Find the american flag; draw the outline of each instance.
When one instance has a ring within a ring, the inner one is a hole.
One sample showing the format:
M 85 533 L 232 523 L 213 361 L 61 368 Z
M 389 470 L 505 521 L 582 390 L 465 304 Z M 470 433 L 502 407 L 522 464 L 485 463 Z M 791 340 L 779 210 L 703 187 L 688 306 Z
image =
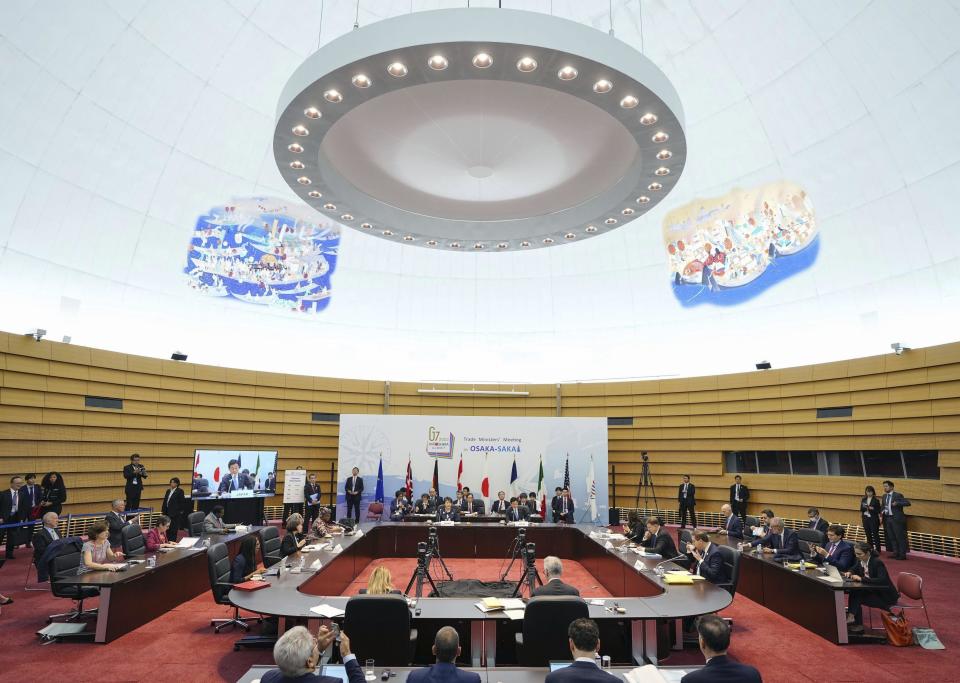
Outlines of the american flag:
M 566 457 L 564 479 L 563 484 L 563 488 L 570 489 L 570 481 L 569 458 L 569 454 L 567 453 Z

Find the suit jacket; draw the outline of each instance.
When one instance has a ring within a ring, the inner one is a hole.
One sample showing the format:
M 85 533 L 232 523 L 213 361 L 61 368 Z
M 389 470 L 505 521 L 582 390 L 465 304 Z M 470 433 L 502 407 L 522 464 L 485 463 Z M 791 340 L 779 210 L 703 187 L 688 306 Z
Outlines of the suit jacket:
M 304 504 L 310 507 L 320 507 L 320 500 L 321 492 L 319 484 L 310 484 L 309 482 L 304 485 Z M 315 501 L 311 499 L 311 495 L 316 495 Z
M 826 533 L 829 526 L 829 523 L 821 517 L 815 523 L 808 520 L 807 526 L 806 528 L 810 529 L 814 529 L 822 533 L 826 538 Z
M 683 491 L 684 484 L 680 484 L 678 487 L 678 501 L 683 505 L 690 507 L 694 507 L 696 503 L 695 498 L 695 492 L 696 488 L 694 484 L 689 483 L 686 498 L 684 498 Z
M 645 540 L 641 540 L 639 544 L 651 551 L 660 555 L 665 559 L 669 559 L 675 557 L 679 554 L 673 539 L 669 533 L 662 527 L 656 536 L 652 536 Z
M 23 486 L 18 492 L 17 508 L 13 510 L 12 501 L 12 491 L 8 488 L 0 492 L 0 519 L 8 523 L 18 521 L 27 521 L 29 517 L 30 509 L 28 498 L 23 495 Z
M 178 528 L 182 526 L 183 518 L 187 510 L 187 504 L 183 490 L 179 487 L 172 489 L 168 489 L 165 494 L 161 509 L 162 513 L 171 518 Z
M 109 544 L 112 549 L 122 545 L 121 538 L 121 534 L 124 527 L 130 524 L 129 520 L 125 517 L 111 510 L 111 511 L 104 516 L 109 528 Z
M 40 569 L 40 560 L 51 543 L 62 538 L 57 530 L 53 530 L 56 534 L 55 538 L 50 532 L 51 530 L 46 527 L 41 527 L 33 534 L 32 543 L 34 550 L 34 564 Z
M 158 550 L 162 543 L 168 542 L 166 534 L 162 534 L 155 528 L 150 528 L 145 535 L 145 546 L 147 551 L 154 552 Z
M 734 538 L 742 539 L 744 536 L 743 524 L 739 516 L 735 515 L 732 515 L 725 520 L 723 528 L 727 531 L 727 536 Z
M 36 484 L 32 485 L 25 485 L 20 488 L 19 495 L 27 499 L 28 510 L 32 510 L 32 508 L 40 504 L 43 499 L 43 492 L 40 486 Z
M 203 518 L 203 532 L 208 533 L 223 530 L 225 526 L 221 518 L 217 517 L 212 511 Z
M 860 510 L 862 518 L 871 520 L 872 523 L 879 523 L 881 514 L 881 497 L 877 496 L 872 496 L 868 504 L 866 495 L 861 499 L 860 506 Z
M 147 478 L 147 474 L 137 474 L 134 470 L 133 463 L 124 466 L 123 471 L 123 475 L 126 481 L 125 488 L 127 490 L 142 490 L 144 487 L 143 479 Z M 135 477 L 137 481 L 137 484 L 132 483 Z
M 473 512 L 481 515 L 485 515 L 485 510 L 484 501 L 480 500 L 474 500 L 473 505 Z M 462 512 L 468 512 L 468 503 L 463 506 Z
M 548 674 L 545 679 L 545 683 L 569 683 L 590 682 L 607 683 L 620 680 L 619 677 L 613 675 L 597 667 L 596 664 L 582 661 L 574 661 L 570 666 L 562 668 Z
M 262 683 L 341 683 L 340 677 L 323 676 L 312 673 L 308 673 L 297 677 L 286 677 L 278 668 L 267 672 L 260 679 Z M 351 658 L 345 665 L 346 672 L 350 683 L 363 683 L 365 678 L 361 667 L 355 658 Z
M 711 543 L 708 547 L 705 555 L 703 561 L 698 564 L 691 554 L 691 562 L 690 567 L 693 573 L 698 574 L 714 584 L 726 583 L 731 579 L 728 575 L 726 566 L 716 544 Z
M 303 536 L 299 535 L 294 532 L 288 532 L 283 537 L 281 542 L 280 553 L 281 557 L 287 557 L 297 552 L 299 543 Z
M 862 565 L 858 562 L 850 569 L 851 573 L 862 577 L 862 585 L 874 588 L 874 593 L 891 605 L 895 604 L 899 598 L 899 594 L 891 580 L 884 564 L 877 556 L 871 556 L 868 562 L 868 577 L 864 577 L 864 571 Z
M 409 673 L 406 680 L 410 683 L 480 683 L 481 679 L 478 673 L 459 670 L 454 663 L 443 663 L 439 662 L 429 667 L 415 670 Z
M 534 514 L 539 514 L 538 507 L 536 499 L 528 499 L 527 506 L 529 510 L 529 514 L 533 515 Z
M 438 495 L 431 499 L 431 503 L 434 509 L 434 510 L 438 510 L 443 507 L 443 498 Z
M 551 500 L 550 506 L 552 511 L 558 511 L 558 506 L 561 500 L 562 496 L 554 496 Z
M 192 490 L 197 492 L 204 493 L 209 492 L 209 480 L 202 478 L 197 479 L 193 479 L 192 484 Z
M 543 585 L 535 589 L 531 597 L 544 596 L 580 596 L 579 590 L 557 578 L 549 580 Z
M 355 484 L 353 484 L 353 477 L 346 477 L 344 490 L 347 498 L 351 499 L 354 495 L 361 496 L 364 489 L 364 482 L 362 477 L 358 476 L 357 475 Z M 354 488 L 355 494 L 350 493 L 351 488 Z
M 265 480 L 264 485 L 264 490 L 272 491 L 276 491 L 276 481 L 277 481 L 275 476 L 269 477 Z
M 456 506 L 452 506 L 448 513 L 444 507 L 442 507 L 437 511 L 436 516 L 437 521 L 460 521 L 460 511 Z
M 554 511 L 559 519 L 563 520 L 569 523 L 572 523 L 574 518 L 575 506 L 573 499 L 568 497 L 565 502 L 567 511 L 565 517 L 563 512 L 564 506 L 564 500 L 561 496 L 557 501 Z
M 740 484 L 740 498 L 742 503 L 745 504 L 749 501 L 749 490 L 747 486 Z M 732 506 L 736 501 L 736 484 L 730 486 L 729 502 Z
M 514 522 L 526 520 L 528 516 L 528 509 L 524 506 L 518 506 L 515 511 L 512 506 L 506 509 L 506 520 L 509 521 Z
M 509 501 L 505 499 L 500 501 L 499 497 L 497 500 L 494 500 L 491 506 L 491 512 L 495 514 L 504 514 L 510 506 Z
M 819 560 L 823 564 L 835 566 L 840 572 L 850 571 L 856 561 L 853 545 L 848 541 L 841 539 L 834 549 L 833 554 L 827 557 L 823 557 L 818 554 L 815 555 L 815 559 Z M 829 552 L 831 543 L 827 542 L 823 547 Z
M 390 504 L 390 513 L 391 517 L 396 516 L 403 516 L 409 511 L 409 507 L 405 499 L 403 498 L 398 501 L 395 497 Z
M 752 666 L 741 664 L 732 660 L 725 654 L 711 658 L 703 668 L 689 673 L 683 676 L 680 683 L 763 683 L 758 671 Z
M 900 493 L 894 490 L 891 494 L 883 494 L 881 504 L 881 510 L 883 521 L 891 519 L 895 522 L 901 522 L 906 523 L 906 516 L 902 508 L 911 506 L 911 502 Z M 891 506 L 891 514 L 887 515 L 886 511 L 887 507 L 887 500 L 888 496 L 892 497 Z
M 254 489 L 254 483 L 251 478 L 241 472 L 237 473 L 237 483 L 238 489 Z M 233 490 L 233 475 L 228 472 L 221 480 L 218 490 L 220 492 L 228 492 Z
M 751 543 L 752 546 L 770 547 L 776 551 L 773 559 L 790 558 L 798 558 L 800 554 L 797 533 L 789 529 L 784 529 L 782 534 L 767 533 L 765 536 Z
M 423 499 L 418 500 L 414 506 L 414 512 L 417 514 L 434 514 L 436 511 L 429 499 L 424 503 Z

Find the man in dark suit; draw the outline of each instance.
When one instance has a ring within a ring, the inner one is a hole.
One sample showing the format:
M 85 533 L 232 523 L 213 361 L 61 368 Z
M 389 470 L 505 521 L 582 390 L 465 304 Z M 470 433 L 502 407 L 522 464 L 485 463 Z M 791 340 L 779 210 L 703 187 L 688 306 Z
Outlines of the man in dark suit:
M 546 583 L 534 590 L 531 597 L 544 596 L 581 596 L 578 589 L 562 581 L 562 561 L 557 557 L 553 556 L 549 556 L 544 559 L 544 569 L 547 579 Z
M 460 508 L 461 512 L 466 509 L 467 497 L 470 493 L 470 488 L 464 485 L 459 493 L 458 491 L 459 496 L 457 502 L 458 507 Z
M 639 544 L 650 552 L 661 555 L 665 560 L 673 558 L 679 555 L 673 539 L 667 531 L 662 528 L 659 517 L 653 515 L 646 518 L 646 531 Z
M 229 473 L 222 477 L 218 490 L 222 494 L 244 489 L 254 489 L 254 483 L 249 477 L 240 472 L 240 465 L 239 461 L 235 459 L 231 459 L 228 463 L 228 467 Z
M 430 494 L 424 493 L 414 507 L 414 514 L 435 514 L 436 510 L 430 501 Z
M 595 622 L 587 618 L 580 618 L 572 621 L 568 628 L 568 641 L 570 650 L 574 660 L 569 666 L 559 669 L 548 674 L 545 679 L 545 683 L 575 683 L 588 682 L 611 683 L 621 679 L 601 669 L 596 665 L 596 654 L 600 647 L 599 631 Z
M 780 517 L 773 517 L 769 522 L 770 532 L 762 538 L 753 541 L 749 544 L 754 547 L 758 546 L 762 547 L 764 553 L 774 553 L 773 560 L 794 560 L 799 558 L 800 554 L 798 538 L 796 532 L 785 528 Z
M 679 513 L 681 522 L 680 529 L 686 528 L 686 522 L 688 513 L 691 519 L 693 528 L 697 527 L 695 507 L 696 503 L 695 498 L 695 486 L 690 481 L 690 475 L 683 475 L 682 482 L 678 488 Z
M 390 508 L 390 516 L 391 520 L 398 521 L 402 519 L 410 510 L 410 506 L 404 495 L 404 489 L 400 489 L 395 492 L 395 498 L 391 501 Z
M 762 683 L 761 676 L 755 668 L 731 660 L 726 654 L 730 643 L 730 626 L 722 619 L 715 615 L 703 615 L 697 621 L 697 628 L 699 645 L 707 664 L 701 669 L 688 673 L 681 678 L 681 683 Z
M 494 514 L 505 514 L 510 506 L 509 501 L 505 500 L 505 491 L 498 491 L 498 499 L 493 502 L 491 506 L 491 512 Z
M 559 518 L 558 509 L 562 495 L 562 487 L 555 487 L 555 496 L 551 499 L 550 508 L 552 512 L 553 520 L 551 520 L 555 523 L 557 523 Z
M 730 486 L 729 502 L 734 514 L 740 518 L 744 526 L 746 525 L 746 512 L 750 494 L 749 488 L 742 484 L 742 478 L 739 474 L 734 477 L 735 483 Z
M 711 543 L 708 533 L 700 530 L 693 535 L 693 542 L 687 545 L 687 552 L 690 558 L 690 572 L 702 576 L 708 581 L 715 584 L 727 583 L 730 579 L 725 563 L 716 545 Z
M 894 483 L 889 480 L 883 481 L 884 495 L 882 500 L 881 517 L 888 551 L 894 554 L 894 559 L 907 560 L 906 554 L 909 550 L 907 531 L 907 518 L 904 512 L 903 508 L 910 506 L 911 502 L 900 493 L 895 491 Z
M 456 522 L 460 521 L 460 511 L 453 501 L 450 497 L 446 497 L 442 506 L 437 512 L 436 517 L 437 521 L 452 521 Z
M 428 493 L 432 505 L 434 510 L 438 510 L 443 507 L 444 502 L 444 498 L 440 496 L 435 488 L 431 487 Z
M 310 528 L 319 515 L 321 490 L 317 481 L 317 475 L 314 473 L 309 473 L 307 482 L 304 486 L 304 498 L 305 510 L 304 515 L 305 519 L 304 526 L 307 530 Z
M 105 520 L 109 528 L 109 544 L 111 548 L 118 548 L 122 546 L 121 536 L 123 528 L 131 523 L 124 514 L 127 505 L 123 499 L 114 499 L 111 504 L 111 511 L 105 515 Z
M 482 500 L 476 501 L 472 493 L 468 493 L 466 496 L 466 503 L 463 510 L 464 514 L 471 514 L 484 515 L 485 506 Z
M 179 477 L 172 477 L 169 482 L 169 487 L 164 496 L 161 509 L 162 513 L 170 518 L 170 525 L 167 532 L 167 536 L 170 542 L 176 542 L 178 537 L 179 530 L 187 524 L 185 519 L 188 509 L 184 493 L 180 486 L 181 483 Z
M 52 542 L 61 539 L 58 529 L 59 517 L 56 513 L 51 511 L 43 515 L 42 521 L 42 525 L 33 536 L 32 543 L 34 551 L 34 564 L 40 569 L 39 561 L 48 547 Z
M 194 473 L 194 477 L 192 483 L 192 491 L 194 495 L 205 495 L 209 494 L 209 480 L 205 478 L 199 473 Z
M 279 669 L 269 670 L 259 679 L 264 683 L 340 683 L 341 679 L 337 677 L 316 675 L 314 671 L 320 663 L 321 654 L 334 643 L 335 632 L 324 626 L 320 627 L 315 638 L 304 626 L 297 626 L 288 630 L 277 640 L 273 650 L 274 659 Z M 350 639 L 344 631 L 340 633 L 340 653 L 350 683 L 361 683 L 365 680 L 363 671 L 355 656 L 350 649 Z
M 518 498 L 514 497 L 510 499 L 510 506 L 507 511 L 506 516 L 506 520 L 509 522 L 519 522 L 527 519 L 528 508 L 519 506 Z
M 451 626 L 443 626 L 436 634 L 432 650 L 437 660 L 435 664 L 429 667 L 411 671 L 407 676 L 408 683 L 480 683 L 481 679 L 478 673 L 459 670 L 456 665 L 456 659 L 460 654 L 459 636 L 455 628 Z
M 130 456 L 130 463 L 124 466 L 123 471 L 123 476 L 125 480 L 125 485 L 126 507 L 131 510 L 135 510 L 139 508 L 141 495 L 144 487 L 144 481 L 147 477 L 146 469 L 140 462 L 140 455 L 135 453 Z
M 808 510 L 808 523 L 806 528 L 819 531 L 825 537 L 829 526 L 829 522 L 821 518 L 819 511 L 816 507 L 810 507 Z
M 276 491 L 276 486 L 277 482 L 276 477 L 274 472 L 268 472 L 262 488 L 266 491 Z
M 833 565 L 842 573 L 851 569 L 855 562 L 854 548 L 852 544 L 844 540 L 845 530 L 840 524 L 829 525 L 826 535 L 827 541 L 824 546 L 815 546 L 814 560 L 826 565 Z
M 0 493 L 0 524 L 9 524 L 28 521 L 30 511 L 28 499 L 22 495 L 21 490 L 24 484 L 23 477 L 16 475 L 10 478 L 10 488 Z M 5 549 L 5 559 L 14 559 L 14 549 L 19 543 L 23 528 L 15 528 L 7 530 L 0 530 L 0 534 L 5 534 L 6 538 Z
M 351 477 L 347 478 L 345 485 L 345 493 L 347 512 L 346 517 L 360 520 L 360 505 L 364 488 L 364 481 L 359 475 L 359 468 L 353 466 Z
M 538 501 L 536 492 L 530 492 L 529 496 L 527 500 L 527 505 L 530 511 L 529 515 L 539 514 Z
M 717 529 L 716 533 L 727 535 L 732 538 L 743 539 L 744 535 L 742 521 L 733 511 L 732 507 L 728 504 L 724 504 L 721 508 L 721 517 L 723 520 L 723 526 Z
M 554 510 L 554 516 L 555 522 L 574 523 L 574 518 L 575 506 L 570 494 L 569 488 L 563 487 L 561 495 Z

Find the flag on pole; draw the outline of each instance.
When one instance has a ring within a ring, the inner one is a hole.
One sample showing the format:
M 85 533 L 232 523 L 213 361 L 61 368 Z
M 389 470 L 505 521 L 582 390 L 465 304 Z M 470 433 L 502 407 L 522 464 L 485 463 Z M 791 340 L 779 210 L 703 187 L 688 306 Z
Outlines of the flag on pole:
M 432 486 L 439 496 L 439 479 L 438 464 L 438 460 L 435 459 L 434 472 L 433 470 Z
M 569 459 L 569 455 L 567 452 L 566 456 L 564 477 L 563 488 L 570 489 L 570 480 Z
M 461 452 L 461 455 L 458 468 L 456 486 L 457 484 L 457 492 L 462 491 L 462 486 L 461 479 L 463 472 L 463 457 Z
M 261 465 L 259 452 L 257 458 L 254 475 L 254 479 L 255 478 L 259 477 L 259 473 Z
M 375 491 L 375 502 L 384 503 L 384 482 L 383 475 L 382 454 L 381 452 L 380 457 L 376 488 Z
M 408 501 L 412 501 L 413 487 L 412 468 L 411 457 L 408 453 L 408 464 L 406 474 L 406 480 L 405 484 L 406 496 Z
M 539 506 L 540 512 L 545 522 L 547 519 L 546 511 L 547 499 L 547 495 L 544 482 L 544 474 L 542 458 L 542 453 L 540 459 L 538 481 L 537 492 L 537 496 L 539 500 Z
M 594 522 L 597 518 L 597 497 L 594 464 L 593 457 L 591 453 L 589 468 L 586 480 L 586 487 L 588 498 L 588 504 L 590 512 L 590 520 Z
M 490 495 L 489 477 L 488 472 L 487 456 L 485 454 L 484 458 L 484 462 L 483 477 L 481 483 L 481 494 L 484 499 L 488 499 Z
M 237 461 L 238 467 L 239 465 L 242 469 L 242 454 L 238 452 Z
M 194 473 L 198 473 L 199 469 L 200 459 L 199 451 L 196 452 L 195 462 Z
M 510 480 L 510 488 L 512 497 L 517 495 L 517 488 L 518 474 L 516 460 L 516 456 L 514 456 L 511 473 Z

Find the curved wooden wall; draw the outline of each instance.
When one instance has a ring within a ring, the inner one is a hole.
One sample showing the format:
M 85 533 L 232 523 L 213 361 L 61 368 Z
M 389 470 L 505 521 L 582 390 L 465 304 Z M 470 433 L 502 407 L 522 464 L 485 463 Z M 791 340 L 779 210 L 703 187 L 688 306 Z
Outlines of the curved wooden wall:
M 617 468 L 617 506 L 632 506 L 639 473 L 639 450 L 649 451 L 659 504 L 672 506 L 680 474 L 689 472 L 697 485 L 700 510 L 716 510 L 725 499 L 733 476 L 724 473 L 723 450 L 939 449 L 942 479 L 900 481 L 897 488 L 913 500 L 911 530 L 960 536 L 960 343 L 822 365 L 711 377 L 654 381 L 522 386 L 531 395 L 519 398 L 419 395 L 421 384 L 306 377 L 197 365 L 116 353 L 0 333 L 0 474 L 62 471 L 70 489 L 68 511 L 106 509 L 108 499 L 122 495 L 121 470 L 131 452 L 140 452 L 150 473 L 143 503 L 158 505 L 169 476 L 189 477 L 194 448 L 278 449 L 280 471 L 300 466 L 317 471 L 326 495 L 331 466 L 336 464 L 338 424 L 313 422 L 310 413 L 365 413 L 633 417 L 633 425 L 609 428 L 609 462 Z M 752 489 L 751 511 L 770 505 L 782 516 L 802 518 L 808 505 L 817 505 L 830 521 L 858 522 L 857 501 L 867 481 L 857 477 L 747 475 L 744 480 Z M 84 408 L 85 394 L 124 399 L 123 411 Z M 854 406 L 853 418 L 816 420 L 816 407 Z

